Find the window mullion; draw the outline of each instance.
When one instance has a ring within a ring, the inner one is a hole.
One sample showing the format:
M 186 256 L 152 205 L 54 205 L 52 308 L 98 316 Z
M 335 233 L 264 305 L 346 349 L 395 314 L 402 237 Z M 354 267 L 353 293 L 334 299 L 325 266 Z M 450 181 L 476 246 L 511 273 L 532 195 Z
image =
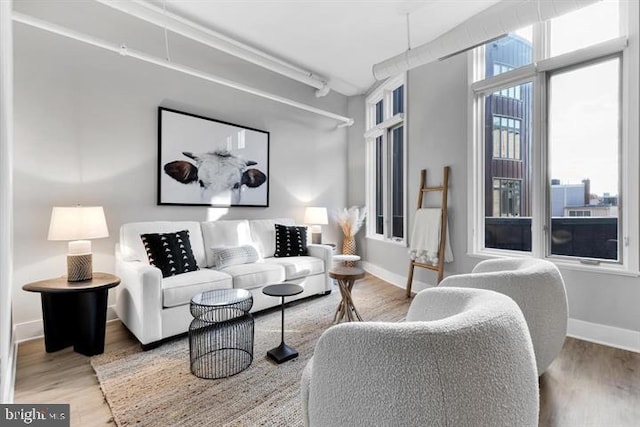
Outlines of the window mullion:
M 391 236 L 391 230 L 390 219 L 391 215 L 390 190 L 391 181 L 390 176 L 390 149 L 389 138 L 390 134 L 389 129 L 386 129 L 383 135 L 383 140 L 382 147 L 383 158 L 382 162 L 383 166 L 383 210 L 384 214 L 383 225 L 383 237 L 388 240 Z
M 537 75 L 534 81 L 534 94 L 532 113 L 532 164 L 531 171 L 539 171 L 539 173 L 532 172 L 531 180 L 532 186 L 532 200 L 539 202 L 532 205 L 532 223 L 531 227 L 532 239 L 532 255 L 539 258 L 546 257 L 548 253 L 548 247 L 550 228 L 550 215 L 548 185 L 550 178 L 548 174 L 548 165 L 547 134 L 545 130 L 547 126 L 546 79 L 545 73 Z

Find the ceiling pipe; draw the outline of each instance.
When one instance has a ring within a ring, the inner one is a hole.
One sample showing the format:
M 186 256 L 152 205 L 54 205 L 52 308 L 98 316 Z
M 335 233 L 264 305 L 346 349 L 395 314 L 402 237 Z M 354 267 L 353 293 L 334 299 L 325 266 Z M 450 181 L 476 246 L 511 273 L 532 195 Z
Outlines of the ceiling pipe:
M 152 24 L 215 49 L 219 50 L 315 88 L 317 97 L 323 97 L 330 91 L 330 87 L 326 79 L 311 72 L 231 38 L 145 1 L 137 0 L 124 1 L 110 0 L 95 0 L 96 2 Z
M 13 11 L 13 21 L 88 44 L 124 56 L 130 57 L 168 69 L 176 71 L 204 80 L 225 86 L 306 111 L 320 115 L 341 122 L 340 127 L 351 126 L 354 122 L 353 118 L 346 117 L 302 103 L 224 78 L 183 65 L 165 60 L 134 49 L 130 49 L 124 45 L 118 45 L 37 18 Z
M 373 75 L 378 80 L 384 79 L 437 60 L 444 59 L 488 42 L 508 33 L 538 22 L 542 22 L 595 3 L 602 0 L 521 0 L 517 1 L 502 1 L 473 16 L 458 26 L 432 41 L 409 50 L 373 66 Z

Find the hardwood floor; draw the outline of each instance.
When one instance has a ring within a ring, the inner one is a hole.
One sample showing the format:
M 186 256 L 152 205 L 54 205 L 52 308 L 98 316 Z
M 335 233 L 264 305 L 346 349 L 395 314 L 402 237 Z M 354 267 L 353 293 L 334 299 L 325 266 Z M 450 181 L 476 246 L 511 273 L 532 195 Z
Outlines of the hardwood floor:
M 640 427 L 640 354 L 608 347 L 567 337 L 561 353 L 548 370 L 540 379 L 540 427 L 614 427 Z M 15 403 L 69 403 L 71 407 L 71 425 L 81 427 L 113 426 L 111 412 L 104 399 L 88 357 L 75 353 L 70 348 L 51 354 L 45 353 L 42 339 L 19 344 L 15 393 Z M 119 321 L 107 324 L 106 347 L 127 345 L 134 339 Z M 385 293 L 402 295 L 404 290 L 397 288 L 388 289 L 386 284 L 371 275 L 362 280 L 374 289 L 383 285 Z

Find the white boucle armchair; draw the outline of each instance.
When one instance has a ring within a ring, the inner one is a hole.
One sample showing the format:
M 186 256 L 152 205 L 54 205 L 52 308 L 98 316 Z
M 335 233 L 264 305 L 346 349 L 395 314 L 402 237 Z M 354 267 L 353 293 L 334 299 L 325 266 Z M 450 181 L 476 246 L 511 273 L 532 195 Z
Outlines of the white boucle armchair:
M 561 351 L 566 336 L 568 317 L 567 297 L 563 279 L 557 267 L 549 261 L 530 258 L 503 258 L 481 261 L 473 270 L 471 274 L 465 274 L 449 276 L 440 283 L 439 287 L 457 287 L 487 289 L 502 293 L 513 299 L 521 309 L 527 322 L 534 348 L 538 373 L 542 375 Z
M 532 344 L 523 315 L 513 300 L 496 292 L 474 289 L 434 288 L 419 292 L 411 305 L 405 323 L 365 322 L 340 324 L 325 331 L 317 343 L 314 355 L 307 365 L 303 374 L 301 388 L 304 421 L 306 426 L 510 426 L 538 426 L 538 382 Z

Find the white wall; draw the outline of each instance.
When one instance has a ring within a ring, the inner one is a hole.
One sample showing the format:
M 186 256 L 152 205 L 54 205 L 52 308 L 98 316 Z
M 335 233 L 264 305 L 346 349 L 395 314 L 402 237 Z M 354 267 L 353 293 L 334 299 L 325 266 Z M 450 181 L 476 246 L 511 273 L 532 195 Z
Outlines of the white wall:
M 452 168 L 450 186 L 449 219 L 452 247 L 456 261 L 446 265 L 445 275 L 469 272 L 480 259 L 467 256 L 467 161 L 468 151 L 467 118 L 468 105 L 467 82 L 467 55 L 458 55 L 447 60 L 419 67 L 408 73 L 408 202 L 409 224 L 413 224 L 413 215 L 417 196 L 419 169 L 428 168 L 430 182 L 435 184 L 441 182 L 442 167 L 449 164 Z M 604 334 L 618 334 L 622 336 L 623 346 L 640 349 L 639 335 L 640 327 L 640 280 L 636 277 L 629 277 L 561 269 L 566 283 L 571 321 L 569 330 L 576 321 L 592 331 L 596 329 Z M 404 286 L 408 269 L 407 248 L 394 244 L 367 239 L 362 251 L 367 265 L 371 272 L 379 274 Z M 416 269 L 414 289 L 419 290 L 423 284 L 435 285 L 435 273 L 422 269 Z M 350 140 L 350 144 L 364 145 L 364 141 L 361 134 L 356 140 Z M 617 337 L 603 337 L 600 341 L 612 343 Z M 359 164 L 359 159 L 349 159 L 350 163 Z M 357 188 L 358 184 L 351 182 L 349 188 Z M 634 39 L 637 47 L 637 33 Z
M 291 217 L 302 223 L 305 206 L 314 205 L 340 210 L 347 202 L 346 129 L 337 129 L 335 121 L 111 53 L 74 41 L 15 24 L 15 88 L 16 110 L 15 133 L 15 243 L 14 322 L 38 329 L 41 316 L 39 295 L 22 291 L 21 286 L 28 282 L 65 274 L 66 242 L 51 242 L 46 240 L 52 205 L 103 205 L 111 237 L 93 241 L 95 271 L 114 272 L 113 254 L 120 224 L 133 221 L 162 220 L 194 220 Z M 264 130 L 270 131 L 270 206 L 266 208 L 211 209 L 203 207 L 156 206 L 157 152 L 157 109 L 159 105 Z M 347 114 L 347 98 L 337 93 L 316 100 L 313 89 L 186 40 L 174 36 L 171 46 L 175 60 L 343 115 Z M 113 41 L 135 41 L 138 48 L 162 55 L 162 31 L 95 5 L 68 3 L 53 7 L 45 2 L 21 4 L 22 11 L 67 25 L 84 25 L 83 30 Z M 340 235 L 336 224 L 323 227 L 325 241 L 336 241 Z M 90 13 L 91 19 L 81 16 Z

